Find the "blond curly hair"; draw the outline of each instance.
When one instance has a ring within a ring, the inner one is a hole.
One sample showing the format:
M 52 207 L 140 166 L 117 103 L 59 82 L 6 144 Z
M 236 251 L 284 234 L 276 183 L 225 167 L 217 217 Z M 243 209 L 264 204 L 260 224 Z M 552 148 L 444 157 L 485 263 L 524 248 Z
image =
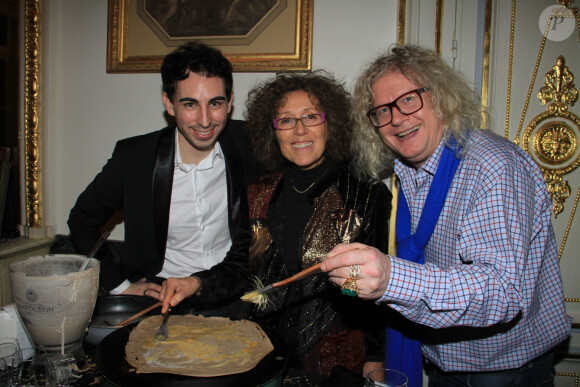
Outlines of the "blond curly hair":
M 396 156 L 385 144 L 377 130 L 370 122 L 366 115 L 367 111 L 373 107 L 374 97 L 371 88 L 375 81 L 387 72 L 399 72 L 419 87 L 428 87 L 431 91 L 431 100 L 434 111 L 444 124 L 444 137 L 446 141 L 453 136 L 461 153 L 465 152 L 471 132 L 482 128 L 484 113 L 479 98 L 460 73 L 450 67 L 435 51 L 412 45 L 394 45 L 389 48 L 388 52 L 379 56 L 366 68 L 358 79 L 355 87 L 352 117 L 354 128 L 352 147 L 354 155 L 354 165 L 357 172 L 374 180 L 384 179 L 392 173 L 393 161 Z

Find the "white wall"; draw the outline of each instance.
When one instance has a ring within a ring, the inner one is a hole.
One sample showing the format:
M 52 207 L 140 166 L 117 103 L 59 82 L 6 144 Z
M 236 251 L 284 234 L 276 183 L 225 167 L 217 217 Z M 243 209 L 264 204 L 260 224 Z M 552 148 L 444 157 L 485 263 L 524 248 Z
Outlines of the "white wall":
M 67 220 L 69 212 L 79 194 L 101 169 L 111 154 L 116 141 L 123 138 L 156 130 L 166 126 L 163 116 L 164 110 L 161 100 L 161 80 L 159 74 L 106 74 L 107 23 L 107 0 L 60 0 L 45 2 L 43 33 L 45 40 L 42 65 L 47 74 L 45 88 L 41 105 L 46 122 L 42 128 L 47 137 L 42 175 L 47 187 L 43 202 L 45 213 L 44 225 L 54 225 L 58 233 L 68 233 Z M 331 71 L 351 88 L 361 66 L 396 41 L 397 21 L 397 0 L 367 0 L 363 2 L 348 0 L 316 0 L 314 10 L 313 57 L 312 69 L 324 68 Z M 242 118 L 245 96 L 256 81 L 269 78 L 274 73 L 234 73 L 234 118 Z M 117 227 L 111 238 L 123 239 L 122 228 Z

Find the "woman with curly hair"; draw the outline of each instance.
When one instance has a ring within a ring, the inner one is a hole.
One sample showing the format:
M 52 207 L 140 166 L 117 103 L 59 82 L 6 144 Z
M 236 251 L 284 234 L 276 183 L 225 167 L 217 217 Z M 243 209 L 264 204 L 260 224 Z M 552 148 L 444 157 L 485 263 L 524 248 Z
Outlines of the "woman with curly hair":
M 338 243 L 359 242 L 372 245 L 382 251 L 386 251 L 391 194 L 382 183 L 372 184 L 361 180 L 349 170 L 351 131 L 349 116 L 351 98 L 342 85 L 326 72 L 319 71 L 309 74 L 280 74 L 254 88 L 249 94 L 246 116 L 246 126 L 256 157 L 271 171 L 248 187 L 252 240 L 250 250 L 250 269 L 261 284 L 270 284 L 291 276 L 324 260 L 327 252 Z M 333 385 L 338 374 L 352 376 L 354 385 L 361 385 L 362 376 L 372 369 L 381 367 L 384 350 L 381 341 L 385 324 L 380 310 L 376 306 L 341 293 L 341 289 L 330 285 L 326 276 L 319 274 L 294 283 L 288 287 L 269 293 L 267 301 L 253 308 L 251 315 L 272 336 L 281 337 L 290 352 L 290 364 L 287 381 L 291 385 L 315 385 L 325 379 Z M 347 378 L 340 375 L 342 386 Z

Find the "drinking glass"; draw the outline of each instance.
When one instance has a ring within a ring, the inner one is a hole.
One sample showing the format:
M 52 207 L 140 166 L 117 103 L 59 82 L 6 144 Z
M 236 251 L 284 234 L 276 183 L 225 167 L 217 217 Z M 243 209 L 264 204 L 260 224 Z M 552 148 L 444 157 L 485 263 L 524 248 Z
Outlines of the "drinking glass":
M 0 359 L 3 359 L 8 367 L 13 367 L 11 366 L 19 364 L 22 362 L 21 351 L 19 344 L 17 340 L 13 338 L 0 338 Z M 13 356 L 17 356 L 20 355 L 20 357 L 13 358 Z
M 77 365 L 75 357 L 69 354 L 47 354 L 46 359 L 47 364 L 46 365 L 47 379 L 50 384 L 58 386 L 67 385 L 75 381 L 81 377 L 81 371 Z
M 403 373 L 396 370 L 390 369 L 379 369 L 371 371 L 367 375 L 366 380 L 365 387 L 406 387 L 408 381 L 407 377 Z
M 23 361 L 26 353 L 30 351 L 30 349 L 24 349 L 19 351 L 12 356 L 12 366 L 10 367 L 10 371 L 12 382 L 11 386 L 16 387 L 36 387 L 37 385 L 36 379 L 34 373 L 32 372 L 31 365 L 32 361 Z

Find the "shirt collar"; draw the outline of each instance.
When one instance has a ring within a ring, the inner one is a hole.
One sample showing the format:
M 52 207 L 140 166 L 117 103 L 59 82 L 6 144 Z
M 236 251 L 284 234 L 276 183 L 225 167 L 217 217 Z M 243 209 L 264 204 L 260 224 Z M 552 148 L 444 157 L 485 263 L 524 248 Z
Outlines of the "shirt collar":
M 209 169 L 213 167 L 213 163 L 216 157 L 222 159 L 224 158 L 222 148 L 217 141 L 211 151 L 197 166 L 192 164 L 184 164 L 182 158 L 179 145 L 178 138 L 179 131 L 176 127 L 175 133 L 175 168 L 179 168 L 181 170 L 186 173 L 195 167 L 198 169 Z
M 416 173 L 422 170 L 431 175 L 435 175 L 436 171 L 442 155 L 443 149 L 445 145 L 445 141 L 442 139 L 439 144 L 434 153 L 423 164 L 418 170 L 401 161 L 399 158 L 395 159 L 395 173 L 400 176 L 406 171 L 411 171 Z

